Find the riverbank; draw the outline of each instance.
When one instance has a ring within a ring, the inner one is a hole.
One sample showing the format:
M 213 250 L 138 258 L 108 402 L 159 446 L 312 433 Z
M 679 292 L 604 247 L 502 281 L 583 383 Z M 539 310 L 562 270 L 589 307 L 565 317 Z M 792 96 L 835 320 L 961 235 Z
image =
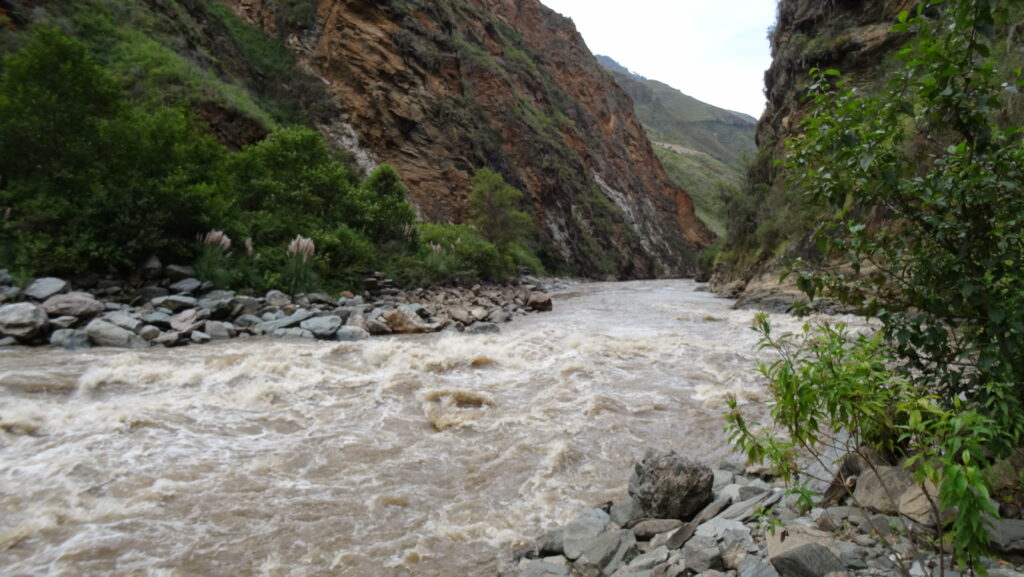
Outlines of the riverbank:
M 649 451 L 636 467 L 628 485 L 630 498 L 584 510 L 563 528 L 551 531 L 530 549 L 520 552 L 502 577 L 676 577 L 696 574 L 705 577 L 832 577 L 848 576 L 961 577 L 953 559 L 938 554 L 929 544 L 935 537 L 935 520 L 921 490 L 915 484 L 910 473 L 901 468 L 881 466 L 856 480 L 853 497 L 828 491 L 813 497 L 813 508 L 801 507 L 796 495 L 787 494 L 784 484 L 761 467 L 744 467 L 735 460 L 725 460 L 715 469 L 672 452 Z M 1024 560 L 1022 520 L 993 520 L 990 525 L 993 551 L 1020 562 Z M 1022 577 L 1024 566 L 993 557 L 982 560 L 990 577 Z
M 0 346 L 48 344 L 71 350 L 100 346 L 128 348 L 173 347 L 265 335 L 272 337 L 317 340 L 356 341 L 379 335 L 428 333 L 449 330 L 479 334 L 500 332 L 500 326 L 516 317 L 553 309 L 548 290 L 568 286 L 572 281 L 521 277 L 505 285 L 490 284 L 467 287 L 438 287 L 404 291 L 380 273 L 364 279 L 364 294 L 318 292 L 290 295 L 271 290 L 261 297 L 217 289 L 197 279 L 191 266 L 157 266 L 141 272 L 152 280 L 135 285 L 122 281 L 85 276 L 73 283 L 59 278 L 37 278 L 22 289 L 14 285 L 10 273 L 0 269 Z

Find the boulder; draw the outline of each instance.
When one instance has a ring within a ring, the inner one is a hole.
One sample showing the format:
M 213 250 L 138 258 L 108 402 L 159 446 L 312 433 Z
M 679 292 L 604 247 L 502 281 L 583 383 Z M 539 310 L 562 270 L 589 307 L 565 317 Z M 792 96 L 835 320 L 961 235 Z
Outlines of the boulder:
M 58 294 L 50 297 L 41 305 L 44 311 L 51 317 L 69 316 L 83 318 L 90 318 L 104 312 L 104 305 L 88 293 L 80 292 L 71 292 L 64 294 Z
M 44 301 L 54 295 L 68 291 L 69 286 L 68 282 L 59 278 L 49 277 L 35 279 L 23 292 L 23 296 L 39 301 Z
M 858 479 L 853 498 L 862 506 L 871 510 L 888 515 L 902 514 L 923 525 L 935 526 L 935 521 L 929 500 L 920 486 L 916 483 L 912 473 L 901 467 L 878 465 L 871 469 L 864 470 Z M 928 484 L 928 493 L 937 500 L 938 492 L 935 486 Z
M 125 348 L 143 348 L 148 346 L 147 342 L 133 332 L 124 328 L 118 326 L 104 319 L 98 318 L 90 322 L 86 327 L 85 331 L 91 343 L 97 346 L 101 346 Z
M 116 311 L 104 315 L 103 320 L 122 328 L 136 333 L 145 323 L 139 318 L 123 311 Z
M 686 569 L 696 573 L 702 573 L 710 569 L 719 570 L 724 568 L 722 553 L 715 538 L 705 537 L 694 537 L 686 543 L 682 551 Z
M 182 344 L 181 333 L 174 331 L 169 331 L 164 333 L 163 333 L 155 339 L 153 341 L 154 344 L 161 345 L 167 347 L 174 347 Z
M 193 293 L 199 289 L 202 285 L 202 282 L 195 278 L 185 278 L 170 285 L 169 288 L 172 292 L 179 293 Z
M 391 328 L 385 321 L 380 318 L 370 318 L 365 321 L 367 331 L 372 335 L 384 335 L 391 334 Z
M 773 566 L 755 555 L 747 555 L 740 564 L 737 570 L 738 577 L 779 577 L 778 573 Z
M 989 521 L 990 544 L 994 550 L 1005 555 L 1017 557 L 1024 555 L 1024 520 L 1014 519 L 1000 519 Z
M 478 322 L 467 327 L 464 332 L 471 335 L 482 334 L 499 334 L 501 331 L 500 327 L 496 324 L 488 322 Z
M 713 497 L 712 487 L 713 475 L 708 466 L 679 455 L 672 451 L 667 452 L 654 450 L 649 450 L 641 462 L 635 466 L 635 470 L 629 481 L 628 491 L 647 516 L 655 518 L 689 520 L 711 502 Z
M 390 311 L 384 313 L 381 318 L 393 333 L 404 334 L 416 334 L 434 332 L 439 329 L 439 325 L 426 322 L 418 311 L 423 308 L 416 305 L 401 305 L 397 309 Z
M 175 282 L 189 278 L 195 277 L 196 273 L 194 268 L 190 266 L 176 265 L 169 265 L 164 268 L 164 274 L 170 281 Z
M 839 559 L 827 548 L 817 543 L 806 543 L 771 557 L 771 563 L 780 575 L 787 577 L 823 577 L 832 573 L 845 574 L 846 568 Z
M 313 340 L 316 338 L 311 331 L 295 327 L 297 328 L 285 328 L 277 329 L 271 332 L 270 335 L 276 338 L 302 339 Z
M 21 291 L 18 287 L 8 286 L 2 286 L 0 289 L 0 303 L 13 301 L 17 299 L 21 293 Z
M 190 309 L 179 312 L 170 319 L 170 327 L 175 331 L 187 334 L 197 329 L 202 322 L 198 309 Z
M 343 326 L 335 333 L 334 338 L 336 341 L 351 342 L 368 339 L 370 335 L 366 330 L 355 326 Z
M 300 323 L 300 327 L 311 332 L 317 339 L 332 339 L 342 325 L 342 321 L 341 317 L 334 315 L 330 316 L 315 317 L 305 320 Z
M 244 314 L 234 319 L 234 324 L 236 327 L 245 328 L 253 327 L 263 322 L 263 319 L 257 316 L 250 314 Z
M 677 519 L 647 519 L 636 524 L 633 528 L 634 533 L 638 539 L 647 540 L 658 534 L 673 531 L 683 526 L 683 522 Z
M 70 350 L 77 350 L 90 348 L 90 341 L 86 331 L 82 330 L 66 329 L 59 329 L 51 334 L 49 342 L 53 346 Z
M 272 290 L 267 292 L 264 298 L 267 304 L 274 307 L 281 308 L 292 304 L 292 298 L 280 291 Z
M 620 526 L 624 527 L 629 523 L 639 518 L 641 513 L 638 509 L 634 500 L 630 498 L 615 502 L 612 505 L 609 512 L 611 521 Z
M 79 319 L 77 317 L 69 316 L 58 316 L 60 317 L 51 318 L 49 321 L 50 328 L 55 330 L 60 329 L 72 328 L 79 323 Z
M 48 318 L 46 313 L 40 306 L 26 302 L 10 304 L 0 306 L 0 335 L 15 338 L 19 340 L 29 340 L 40 334 L 48 326 Z
M 545 312 L 551 311 L 553 308 L 552 300 L 550 296 L 542 292 L 535 292 L 530 293 L 529 299 L 527 303 L 527 308 L 532 311 Z
M 230 323 L 218 321 L 206 321 L 203 328 L 203 332 L 210 336 L 211 340 L 227 340 L 235 337 L 237 333 L 236 332 L 234 326 Z
M 256 298 L 248 296 L 237 296 L 232 299 L 232 316 L 247 315 L 255 315 L 259 312 L 260 306 L 260 301 Z
M 447 308 L 448 314 L 452 319 L 465 325 L 471 324 L 476 320 L 465 307 L 458 305 L 454 305 Z
M 575 561 L 574 568 L 584 577 L 608 577 L 635 558 L 638 553 L 636 539 L 632 532 L 628 530 L 619 530 L 602 533 L 590 542 L 590 546 Z
M 9 286 L 13 284 L 13 277 L 7 269 L 0 269 L 0 286 Z
M 609 515 L 600 509 L 593 508 L 584 510 L 581 514 L 567 524 L 563 532 L 563 541 L 564 553 L 567 558 L 574 561 L 587 550 L 594 539 L 604 531 L 610 520 Z
M 147 341 L 153 341 L 161 335 L 161 331 L 158 327 L 151 325 L 146 324 L 137 331 L 138 335 Z
M 191 332 L 190 339 L 193 342 L 197 344 L 204 344 L 209 343 L 212 339 L 211 335 L 201 331 L 195 330 Z
M 304 321 L 312 317 L 314 313 L 305 309 L 299 309 L 292 314 L 282 318 L 270 321 L 266 321 L 258 324 L 253 327 L 265 333 L 271 334 L 278 330 L 291 328 L 299 325 Z
M 149 325 L 152 325 L 164 330 L 171 328 L 172 317 L 168 314 L 157 311 L 150 313 L 148 313 L 142 316 L 142 321 Z
M 174 296 L 159 297 L 152 300 L 153 306 L 165 308 L 174 313 L 180 312 L 187 309 L 194 308 L 197 304 L 197 300 L 191 297 L 179 295 L 172 295 Z

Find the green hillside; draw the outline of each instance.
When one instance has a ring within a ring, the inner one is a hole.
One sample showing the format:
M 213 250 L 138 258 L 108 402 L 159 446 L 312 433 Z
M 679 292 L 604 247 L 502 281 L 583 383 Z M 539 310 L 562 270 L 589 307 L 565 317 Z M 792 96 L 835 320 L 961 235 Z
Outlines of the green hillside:
M 721 215 L 723 209 L 722 192 L 739 186 L 744 176 L 747 160 L 755 155 L 756 149 L 754 139 L 756 120 L 750 116 L 716 107 L 691 97 L 664 83 L 646 78 L 631 72 L 610 57 L 596 56 L 634 101 L 635 109 L 670 177 L 693 197 L 699 217 L 720 236 L 724 234 Z

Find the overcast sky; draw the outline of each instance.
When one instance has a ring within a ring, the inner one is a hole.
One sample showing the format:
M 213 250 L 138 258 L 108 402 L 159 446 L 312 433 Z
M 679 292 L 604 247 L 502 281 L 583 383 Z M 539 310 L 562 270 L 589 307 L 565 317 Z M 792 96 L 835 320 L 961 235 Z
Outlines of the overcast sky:
M 774 22 L 777 0 L 540 0 L 546 5 L 572 19 L 593 53 L 610 56 L 634 72 L 670 85 L 689 95 L 714 105 L 759 117 L 764 108 L 763 73 L 771 63 L 766 31 Z

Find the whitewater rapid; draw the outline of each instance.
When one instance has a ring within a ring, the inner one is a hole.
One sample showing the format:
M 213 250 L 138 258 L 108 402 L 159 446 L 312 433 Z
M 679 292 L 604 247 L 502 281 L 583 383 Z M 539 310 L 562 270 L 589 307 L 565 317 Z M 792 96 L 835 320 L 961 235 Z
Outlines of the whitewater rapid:
M 506 324 L 501 335 L 443 334 L 373 339 L 355 344 L 254 339 L 178 349 L 141 351 L 20 349 L 0 351 L 0 574 L 7 576 L 415 576 L 494 575 L 514 551 L 589 505 L 624 498 L 631 466 L 649 446 L 675 450 L 714 463 L 729 455 L 721 425 L 725 396 L 733 393 L 756 410 L 765 392 L 754 371 L 756 335 L 749 328 L 754 312 L 730 310 L 731 302 L 697 290 L 692 281 L 580 284 L 555 296 L 555 310 Z M 803 321 L 775 314 L 780 329 L 796 330 Z

